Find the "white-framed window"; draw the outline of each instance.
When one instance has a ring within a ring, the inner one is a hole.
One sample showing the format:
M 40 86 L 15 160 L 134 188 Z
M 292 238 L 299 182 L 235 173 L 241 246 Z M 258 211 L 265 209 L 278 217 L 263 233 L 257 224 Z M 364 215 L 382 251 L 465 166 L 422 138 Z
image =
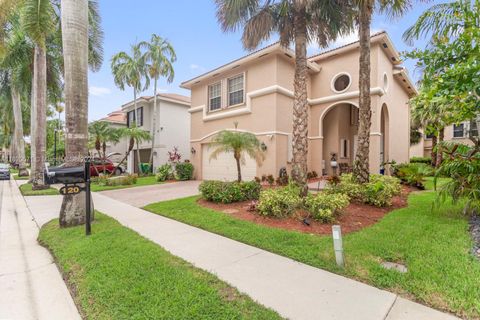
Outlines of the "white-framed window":
M 209 110 L 212 111 L 221 109 L 221 101 L 222 89 L 221 82 L 219 82 L 208 86 L 209 107 Z
M 244 102 L 244 76 L 245 75 L 242 74 L 238 75 L 228 79 L 227 82 L 228 105 L 231 106 L 241 104 Z
M 336 93 L 342 93 L 348 90 L 351 85 L 352 81 L 350 74 L 346 72 L 341 72 L 334 76 L 331 82 L 331 90 Z
M 345 139 L 340 139 L 340 158 L 349 158 L 349 140 Z
M 454 124 L 453 127 L 453 137 L 456 138 L 464 138 L 465 136 L 465 124 L 463 123 L 459 123 L 461 124 Z

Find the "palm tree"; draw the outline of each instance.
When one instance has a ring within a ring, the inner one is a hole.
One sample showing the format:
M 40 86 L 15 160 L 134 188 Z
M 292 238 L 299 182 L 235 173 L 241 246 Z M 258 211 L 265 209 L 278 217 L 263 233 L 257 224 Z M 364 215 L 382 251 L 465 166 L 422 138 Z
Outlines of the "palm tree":
M 154 102 L 153 123 L 151 133 L 152 135 L 151 148 L 149 160 L 150 168 L 153 169 L 153 151 L 155 144 L 157 114 L 158 112 L 158 121 L 160 121 L 160 107 L 157 111 L 157 83 L 160 76 L 167 78 L 167 82 L 170 83 L 174 80 L 174 74 L 173 63 L 176 59 L 175 51 L 169 42 L 156 34 L 152 34 L 150 42 L 141 42 L 140 45 L 147 48 L 146 57 L 148 65 L 147 68 L 149 77 L 154 79 Z
M 0 90 L 7 94 L 10 92 L 11 98 L 11 103 L 7 104 L 12 106 L 14 123 L 13 148 L 14 161 L 18 165 L 19 171 L 19 176 L 28 176 L 28 172 L 25 161 L 25 150 L 23 120 L 22 109 L 22 96 L 28 89 L 30 73 L 31 55 L 32 47 L 21 27 L 18 14 L 13 14 L 8 21 L 8 26 L 5 30 L 5 35 L 0 44 L 2 54 L 0 56 L 1 79 Z
M 214 147 L 215 148 L 211 154 L 209 159 L 215 159 L 222 153 L 233 153 L 233 156 L 236 162 L 238 176 L 237 181 L 242 182 L 241 168 L 241 164 L 245 162 L 245 154 L 256 160 L 257 164 L 261 165 L 264 159 L 264 154 L 261 148 L 261 143 L 253 133 L 223 130 L 215 136 L 210 147 Z
M 131 127 L 118 129 L 117 134 L 118 138 L 125 137 L 129 140 L 129 145 L 126 153 L 115 169 L 112 174 L 116 172 L 121 165 L 128 157 L 130 153 L 133 149 L 135 144 L 140 145 L 138 144 L 147 141 L 151 141 L 151 136 L 149 132 L 145 130 L 139 128 L 135 126 Z M 140 159 L 138 156 L 138 163 L 140 163 Z
M 111 127 L 107 122 L 101 121 L 96 121 L 89 124 L 88 129 L 91 141 L 93 142 L 94 147 L 98 154 L 99 158 L 103 160 L 103 173 L 105 174 L 106 169 L 105 165 L 106 155 L 106 151 L 107 143 L 111 142 L 115 144 L 119 142 L 120 136 L 118 129 Z
M 54 12 L 52 4 L 50 0 L 23 0 L 22 15 L 23 26 L 28 35 L 33 41 L 35 46 L 34 53 L 34 67 L 32 84 L 33 86 L 32 90 L 35 102 L 33 107 L 35 116 L 34 121 L 36 124 L 33 144 L 35 144 L 36 153 L 34 161 L 35 165 L 33 175 L 33 189 L 42 189 L 48 187 L 44 184 L 43 175 L 43 168 L 46 158 L 46 123 L 47 101 L 47 69 L 46 46 L 47 37 L 54 32 Z
M 371 69 L 370 50 L 370 37 L 372 16 L 376 8 L 381 12 L 386 14 L 391 17 L 397 17 L 402 15 L 410 8 L 412 4 L 410 0 L 355 0 L 354 3 L 358 9 L 357 17 L 359 33 L 360 56 L 359 59 L 359 115 L 358 144 L 353 171 L 354 179 L 360 183 L 365 183 L 369 181 L 370 173 L 369 164 L 370 142 L 371 116 L 372 116 L 370 90 L 370 73 Z
M 141 46 L 137 44 L 131 46 L 132 54 L 131 56 L 124 52 L 119 52 L 112 57 L 111 63 L 111 67 L 115 83 L 121 90 L 125 90 L 125 84 L 133 89 L 134 101 L 134 114 L 136 120 L 137 114 L 137 94 L 149 87 L 149 79 L 147 75 L 147 57 L 141 50 Z M 137 152 L 139 173 L 141 172 L 140 153 L 139 147 L 137 142 Z M 129 124 L 135 128 L 138 124 L 135 119 L 135 122 Z
M 217 10 L 217 18 L 224 32 L 234 31 L 243 26 L 242 44 L 246 49 L 253 50 L 275 33 L 279 33 L 280 41 L 284 46 L 294 43 L 295 51 L 294 98 L 293 109 L 293 148 L 292 177 L 302 190 L 302 194 L 306 195 L 308 191 L 307 180 L 308 124 L 307 77 L 307 45 L 309 41 L 313 41 L 325 48 L 331 41 L 336 39 L 339 35 L 350 32 L 352 25 L 351 13 L 346 2 L 340 1 L 304 1 L 282 0 L 275 1 L 269 0 L 262 1 L 258 0 L 216 0 Z
M 65 158 L 67 166 L 77 166 L 82 164 L 83 158 L 88 152 L 87 146 L 88 136 L 88 15 L 88 0 L 61 0 L 61 21 L 65 76 L 65 105 L 66 135 Z M 61 227 L 78 225 L 85 221 L 85 192 L 75 195 L 64 195 L 59 220 Z
M 403 37 L 404 41 L 412 45 L 414 40 L 430 36 L 433 42 L 439 39 L 453 37 L 457 35 L 469 26 L 473 26 L 478 25 L 478 10 L 479 6 L 478 1 L 461 0 L 436 4 L 431 7 L 422 13 L 414 25 L 413 25 L 404 32 Z

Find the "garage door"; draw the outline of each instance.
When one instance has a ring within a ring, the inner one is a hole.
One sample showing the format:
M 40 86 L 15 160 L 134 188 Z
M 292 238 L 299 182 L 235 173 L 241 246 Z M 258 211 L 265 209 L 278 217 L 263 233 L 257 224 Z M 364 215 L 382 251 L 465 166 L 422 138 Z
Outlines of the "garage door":
M 202 164 L 203 180 L 213 180 L 232 181 L 237 179 L 237 172 L 236 163 L 232 153 L 223 153 L 218 155 L 216 159 L 209 159 L 214 148 L 209 148 L 209 145 L 202 145 Z M 245 164 L 241 165 L 242 180 L 246 181 L 253 180 L 256 175 L 256 169 L 257 165 L 255 160 L 246 155 Z

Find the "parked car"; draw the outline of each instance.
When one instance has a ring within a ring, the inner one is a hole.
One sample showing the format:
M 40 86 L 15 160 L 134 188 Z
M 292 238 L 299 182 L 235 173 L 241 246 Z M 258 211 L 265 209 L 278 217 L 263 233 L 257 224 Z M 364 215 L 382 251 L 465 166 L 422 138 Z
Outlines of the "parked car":
M 117 168 L 116 169 L 116 165 L 109 159 L 106 159 L 94 158 L 90 167 L 90 175 L 93 176 L 97 176 L 105 171 L 107 175 L 108 174 L 112 174 L 113 171 L 115 175 L 119 175 L 123 173 L 123 169 L 121 167 Z
M 10 169 L 9 165 L 4 163 L 0 163 L 0 180 L 10 180 Z

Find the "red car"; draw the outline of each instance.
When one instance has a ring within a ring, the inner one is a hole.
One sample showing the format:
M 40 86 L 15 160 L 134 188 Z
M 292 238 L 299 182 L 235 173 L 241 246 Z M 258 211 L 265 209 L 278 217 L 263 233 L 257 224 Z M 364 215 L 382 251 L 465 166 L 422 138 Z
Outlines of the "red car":
M 105 171 L 106 174 L 111 174 L 113 171 L 115 175 L 119 175 L 123 173 L 123 172 L 122 168 L 116 168 L 115 164 L 109 159 L 105 159 L 105 160 L 97 158 L 95 158 L 92 162 L 90 168 L 90 175 L 93 176 L 97 176 Z

